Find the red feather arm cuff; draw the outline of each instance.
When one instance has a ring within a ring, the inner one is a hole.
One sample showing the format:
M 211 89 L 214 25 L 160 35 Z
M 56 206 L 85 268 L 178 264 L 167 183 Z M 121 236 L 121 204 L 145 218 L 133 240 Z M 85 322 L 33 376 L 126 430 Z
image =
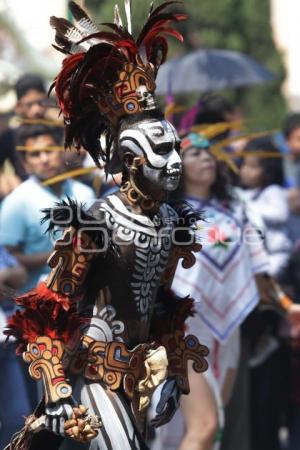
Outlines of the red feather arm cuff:
M 45 283 L 40 283 L 37 288 L 17 298 L 16 303 L 21 307 L 8 321 L 8 327 L 5 333 L 8 337 L 12 336 L 16 339 L 17 349 L 17 354 L 23 354 L 23 358 L 29 365 L 29 374 L 35 380 L 43 380 L 46 405 L 63 399 L 68 398 L 72 395 L 72 388 L 65 376 L 64 359 L 66 352 L 66 348 L 72 346 L 80 332 L 80 327 L 84 320 L 79 315 L 76 310 L 76 304 L 67 297 L 52 291 Z
M 53 339 L 59 339 L 65 344 L 82 322 L 76 311 L 76 304 L 83 296 L 86 286 L 86 278 L 92 261 L 96 255 L 94 251 L 95 245 L 90 236 L 70 226 L 65 232 L 62 238 L 57 241 L 48 262 L 52 270 L 46 281 L 41 283 L 34 289 L 16 299 L 16 304 L 21 307 L 8 321 L 8 326 L 5 335 L 15 337 L 17 344 L 17 352 L 21 354 L 26 348 L 27 344 L 35 342 L 39 336 L 48 336 Z
M 157 308 L 152 320 L 151 329 L 151 337 L 158 345 L 162 345 L 166 348 L 168 359 L 168 376 L 175 378 L 178 385 L 184 394 L 189 394 L 188 369 L 188 360 L 193 361 L 193 367 L 196 372 L 200 373 L 205 371 L 209 367 L 205 358 L 208 354 L 208 350 L 206 346 L 200 344 L 196 336 L 190 335 L 185 335 L 186 327 L 185 323 L 188 317 L 194 316 L 194 310 L 193 306 L 194 300 L 189 297 L 183 298 L 179 298 L 170 290 L 165 289 L 160 292 L 157 304 Z
M 39 336 L 48 336 L 53 339 L 60 339 L 65 345 L 83 322 L 76 310 L 75 304 L 71 303 L 69 298 L 54 292 L 47 287 L 45 283 L 40 283 L 37 288 L 17 298 L 16 303 L 21 307 L 8 321 L 7 328 L 4 333 L 9 337 L 11 336 L 16 339 L 17 349 L 17 353 L 20 354 L 26 350 L 27 344 L 35 342 Z

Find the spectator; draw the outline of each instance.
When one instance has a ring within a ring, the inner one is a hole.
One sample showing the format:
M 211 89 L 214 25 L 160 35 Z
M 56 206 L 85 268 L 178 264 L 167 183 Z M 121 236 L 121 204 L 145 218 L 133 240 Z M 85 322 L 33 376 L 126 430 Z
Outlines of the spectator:
M 50 149 L 54 146 L 62 146 L 61 129 L 39 125 L 28 125 L 20 128 L 18 135 L 18 145 L 27 147 L 27 151 L 21 152 L 22 161 L 30 175 L 29 179 L 24 182 L 3 200 L 0 217 L 0 242 L 12 251 L 18 260 L 28 270 L 28 280 L 24 288 L 25 292 L 35 286 L 38 282 L 49 270 L 46 262 L 52 249 L 52 244 L 49 237 L 45 232 L 47 225 L 39 225 L 42 217 L 41 209 L 53 206 L 55 202 L 68 197 L 83 202 L 94 199 L 93 190 L 79 182 L 70 179 L 54 184 L 49 187 L 43 186 L 43 181 L 62 173 L 64 168 L 64 152 Z
M 288 237 L 288 230 L 287 226 L 289 217 L 289 209 L 285 189 L 283 188 L 284 182 L 284 174 L 281 154 L 273 142 L 269 137 L 262 137 L 251 140 L 247 143 L 244 149 L 245 153 L 250 151 L 251 155 L 245 157 L 242 164 L 240 172 L 241 182 L 244 187 L 247 188 L 246 197 L 253 214 L 255 214 L 263 220 L 263 224 L 265 231 L 265 242 L 267 251 L 270 256 L 270 267 L 269 272 L 276 277 L 284 268 L 287 263 L 291 249 L 291 243 Z M 262 152 L 266 153 L 265 158 L 258 155 Z
M 290 210 L 290 214 L 288 226 L 290 238 L 294 244 L 300 237 L 300 113 L 292 114 L 286 118 L 283 128 L 283 132 L 288 148 L 288 152 L 285 153 L 284 164 L 286 183 L 289 188 L 288 191 L 288 198 Z
M 218 94 L 212 93 L 206 93 L 200 98 L 199 103 L 199 110 L 197 115 L 195 119 L 195 124 L 200 125 L 210 125 L 220 123 L 230 122 L 236 119 L 236 110 L 233 104 L 229 100 L 222 96 Z M 230 127 L 226 130 L 222 131 L 214 136 L 213 141 L 217 141 L 225 139 L 230 133 Z
M 293 187 L 300 187 L 300 113 L 289 115 L 286 119 L 283 126 L 283 133 L 288 147 L 288 151 L 285 155 L 284 162 L 284 167 L 285 175 L 288 186 Z
M 16 289 L 22 286 L 26 279 L 26 271 L 18 263 L 16 259 L 7 252 L 3 246 L 0 246 L 0 363 L 1 367 L 0 376 L 0 448 L 3 448 L 9 441 L 11 437 L 22 425 L 23 421 L 23 417 L 29 415 L 30 411 L 29 401 L 27 395 L 24 378 L 18 361 L 15 355 L 14 347 L 4 348 L 4 338 L 3 331 L 6 325 L 6 316 L 11 315 L 13 311 L 13 302 L 9 301 L 5 291 L 8 289 Z
M 46 110 L 46 101 L 47 99 L 45 86 L 43 81 L 39 76 L 31 74 L 26 74 L 18 80 L 15 86 L 15 90 L 17 98 L 17 103 L 15 107 L 15 112 L 20 118 L 27 119 L 36 119 L 44 117 Z M 16 174 L 19 178 L 24 179 L 26 178 L 26 173 L 21 163 L 15 150 L 15 133 L 13 129 L 7 128 L 0 136 L 0 167 L 4 165 L 5 160 L 9 160 L 13 166 Z
M 6 173 L 0 169 L 0 202 L 1 202 L 3 198 L 15 189 L 20 183 L 20 182 L 19 178 L 10 174 Z
M 289 217 L 289 210 L 286 193 L 284 187 L 284 176 L 282 156 L 270 137 L 261 137 L 248 142 L 244 149 L 245 153 L 250 151 L 251 155 L 245 156 L 240 172 L 242 185 L 247 188 L 246 194 L 249 209 L 252 215 L 257 215 L 262 219 L 265 232 L 265 245 L 270 257 L 270 266 L 269 273 L 278 278 L 283 272 L 287 266 L 292 246 L 288 236 L 287 226 Z M 279 450 L 279 433 L 280 421 L 287 391 L 282 388 L 283 381 L 288 374 L 287 368 L 288 362 L 285 344 L 280 335 L 280 328 L 281 320 L 275 312 L 269 311 L 257 311 L 254 319 L 256 330 L 252 337 L 253 351 L 251 361 L 251 388 L 252 432 L 253 450 Z M 261 152 L 265 152 L 265 156 L 259 156 Z M 275 155 L 269 157 L 268 153 Z
M 17 103 L 15 109 L 16 114 L 21 118 L 32 119 L 37 119 L 45 117 L 46 107 L 46 101 L 47 99 L 45 86 L 44 82 L 40 76 L 31 74 L 26 74 L 19 79 L 15 85 L 15 89 L 17 97 Z
M 200 99 L 198 105 L 198 114 L 196 115 L 194 125 L 197 126 L 201 125 L 203 126 L 207 125 L 207 130 L 209 134 L 209 139 L 212 144 L 222 141 L 240 134 L 240 123 L 242 118 L 241 113 L 236 106 L 227 98 L 219 94 L 210 92 L 203 94 Z M 224 150 L 228 153 L 238 152 L 242 144 L 243 146 L 243 140 L 241 137 L 241 140 L 224 145 Z M 237 182 L 237 177 L 234 172 L 230 172 L 231 181 L 234 186 Z M 215 129 L 213 125 L 217 125 Z
M 255 275 L 268 267 L 268 261 L 259 237 L 248 246 L 244 234 L 250 231 L 250 225 L 246 218 L 243 204 L 233 192 L 227 176 L 221 163 L 217 161 L 209 149 L 209 142 L 195 134 L 190 134 L 182 141 L 184 175 L 183 179 L 184 189 L 181 197 L 190 203 L 198 211 L 203 212 L 205 220 L 199 233 L 202 238 L 203 247 L 201 252 L 196 254 L 196 262 L 188 273 L 179 265 L 177 269 L 172 287 L 181 296 L 189 294 L 196 300 L 195 307 L 196 315 L 188 320 L 188 333 L 197 335 L 201 343 L 207 345 L 210 351 L 209 358 L 210 369 L 203 374 L 197 374 L 190 368 L 189 377 L 191 391 L 189 395 L 181 398 L 181 406 L 185 428 L 178 412 L 174 421 L 167 426 L 167 434 L 163 429 L 157 440 L 161 439 L 161 448 L 156 441 L 154 448 L 192 450 L 212 450 L 213 446 L 217 422 L 222 430 L 222 405 L 226 405 L 230 398 L 239 360 L 240 344 L 240 326 L 259 300 L 255 279 Z
M 288 339 L 289 347 L 288 354 L 290 358 L 290 374 L 288 386 L 287 416 L 286 416 L 289 435 L 287 450 L 298 450 L 300 447 L 300 386 L 299 382 L 300 378 L 300 344 L 299 333 L 290 333 L 289 340 Z M 281 281 L 284 285 L 290 289 L 293 297 L 297 303 L 300 303 L 300 239 L 295 245 L 287 266 L 285 272 L 282 274 Z

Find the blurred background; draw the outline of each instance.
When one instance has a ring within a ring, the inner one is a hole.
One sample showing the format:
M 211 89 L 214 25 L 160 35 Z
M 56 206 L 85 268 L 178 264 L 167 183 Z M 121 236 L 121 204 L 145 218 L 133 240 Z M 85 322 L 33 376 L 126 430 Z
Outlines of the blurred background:
M 204 153 L 213 157 L 221 180 L 215 201 L 224 208 L 227 187 L 240 190 L 244 196 L 242 201 L 254 212 L 250 218 L 262 225 L 267 237 L 265 247 L 274 269 L 272 275 L 296 303 L 300 303 L 300 63 L 299 53 L 300 33 L 300 0 L 184 0 L 176 8 L 187 11 L 188 20 L 177 25 L 184 37 L 183 45 L 171 38 L 168 62 L 161 69 L 156 83 L 160 104 L 183 138 L 190 131 L 204 135 L 188 137 L 195 143 L 198 164 Z M 11 299 L 16 290 L 23 292 L 34 287 L 50 271 L 46 263 L 54 245 L 40 224 L 41 210 L 68 196 L 86 203 L 117 190 L 122 176 L 106 177 L 103 170 L 97 169 L 84 148 L 75 152 L 64 151 L 63 125 L 53 94 L 46 94 L 61 66 L 64 56 L 52 47 L 55 33 L 49 24 L 50 16 L 64 17 L 72 21 L 67 0 L 0 0 L 0 330 L 5 328 L 6 320 L 15 309 Z M 258 307 L 249 324 L 242 324 L 241 353 L 235 390 L 227 409 L 225 430 L 206 430 L 210 440 L 218 441 L 216 448 L 210 443 L 199 446 L 197 450 L 218 449 L 222 443 L 222 450 L 300 450 L 300 371 L 299 330 L 295 332 L 286 319 L 286 313 L 271 308 L 266 317 Z M 23 426 L 23 417 L 32 412 L 40 395 L 20 358 L 16 359 L 13 347 L 4 348 L 4 336 L 0 334 L 0 449 L 6 444 L 12 433 Z M 86 8 L 97 24 L 113 21 L 114 0 L 78 0 L 78 4 Z M 149 1 L 135 0 L 132 4 L 134 33 L 141 28 L 149 9 Z M 230 292 L 231 288 L 223 285 L 220 292 Z M 119 7 L 124 17 L 124 4 L 119 0 Z M 200 170 L 196 185 L 202 183 Z
M 300 73 L 300 64 L 297 52 L 297 44 L 300 32 L 297 19 L 299 15 L 300 5 L 296 0 L 249 0 L 245 1 L 229 0 L 214 0 L 213 7 L 210 1 L 206 0 L 201 1 L 185 0 L 184 5 L 190 19 L 180 26 L 186 40 L 183 45 L 172 42 L 170 56 L 180 55 L 198 48 L 208 49 L 212 48 L 236 50 L 256 58 L 276 75 L 275 81 L 264 86 L 248 87 L 241 87 L 234 90 L 224 91 L 226 95 L 237 104 L 249 118 L 253 119 L 253 126 L 259 122 L 262 126 L 275 127 L 279 125 L 287 110 L 300 108 L 300 89 L 298 81 Z M 0 54 L 0 103 L 1 123 L 13 108 L 15 102 L 13 92 L 10 88 L 22 72 L 29 71 L 40 74 L 50 82 L 57 72 L 61 59 L 59 54 L 50 47 L 54 34 L 49 25 L 49 16 L 54 15 L 67 17 L 67 0 L 43 0 L 43 7 L 38 0 L 29 0 L 25 3 L 18 0 L 0 0 L 0 31 L 1 35 Z M 112 19 L 112 2 L 108 0 L 86 0 L 85 5 L 91 12 L 97 23 L 105 22 Z M 134 24 L 137 29 L 143 21 L 149 7 L 145 1 L 135 1 L 133 5 Z

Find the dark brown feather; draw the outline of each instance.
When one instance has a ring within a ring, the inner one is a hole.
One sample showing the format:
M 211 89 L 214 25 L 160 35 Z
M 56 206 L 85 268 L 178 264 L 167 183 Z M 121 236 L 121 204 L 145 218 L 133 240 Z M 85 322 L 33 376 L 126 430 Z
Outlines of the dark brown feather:
M 87 33 L 92 33 L 97 32 L 97 27 L 92 20 L 84 10 L 77 4 L 73 1 L 69 1 L 69 8 L 72 14 L 75 19 Z
M 183 2 L 181 1 L 171 0 L 163 3 L 154 9 L 152 9 L 152 11 L 150 15 L 152 17 L 159 14 L 160 13 L 165 9 L 170 6 L 172 5 L 179 4 L 183 4 Z
M 149 35 L 154 34 L 154 32 L 155 28 L 159 26 L 159 27 L 168 25 L 170 22 L 175 21 L 179 21 L 184 20 L 186 19 L 186 15 L 181 14 L 167 13 L 163 13 L 165 14 L 152 15 L 147 21 L 138 37 L 137 41 L 137 45 L 140 46 L 143 42 Z
M 51 16 L 50 19 L 50 24 L 57 32 L 63 36 L 72 28 L 74 27 L 74 25 L 66 19 L 62 18 L 54 17 L 56 16 Z
M 126 28 L 113 23 L 106 23 L 101 25 L 109 29 L 84 36 L 73 44 L 79 45 L 93 39 L 101 41 L 92 45 L 88 51 L 70 56 L 64 60 L 62 69 L 55 81 L 55 89 L 59 104 L 65 119 L 66 127 L 65 146 L 73 145 L 77 148 L 83 146 L 90 154 L 98 166 L 100 156 L 105 163 L 109 162 L 111 145 L 115 131 L 114 127 L 101 112 L 98 106 L 99 101 L 118 79 L 120 72 L 128 62 L 136 64 L 137 56 L 143 57 L 144 64 L 151 62 L 157 71 L 159 67 L 166 59 L 168 48 L 166 35 L 171 35 L 181 40 L 183 36 L 170 26 L 171 22 L 183 20 L 187 16 L 180 14 L 168 13 L 164 12 L 168 6 L 180 2 L 168 1 L 152 10 L 148 19 L 136 41 Z M 69 22 L 54 18 L 51 25 L 58 29 L 58 36 L 64 35 L 70 27 Z M 76 20 L 80 20 L 87 14 L 72 1 L 70 6 Z M 107 149 L 102 149 L 99 137 L 105 131 L 109 145 Z M 69 50 L 65 43 L 60 41 L 59 45 L 64 43 L 64 49 Z

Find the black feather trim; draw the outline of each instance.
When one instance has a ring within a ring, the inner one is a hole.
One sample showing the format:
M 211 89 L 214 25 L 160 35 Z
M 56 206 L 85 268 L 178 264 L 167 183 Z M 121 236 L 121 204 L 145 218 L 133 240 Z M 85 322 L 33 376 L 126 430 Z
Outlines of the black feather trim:
M 50 26 L 55 29 L 57 34 L 62 37 L 66 37 L 65 36 L 68 32 L 74 28 L 75 28 L 73 24 L 69 21 L 67 19 L 55 17 L 56 16 L 51 16 L 50 19 Z
M 60 52 L 65 55 L 71 55 L 71 53 L 65 49 L 54 44 L 52 44 L 52 47 L 56 50 Z
M 178 14 L 172 13 L 160 13 L 162 14 L 153 15 L 153 14 L 149 17 L 137 39 L 137 46 L 139 47 L 143 42 L 149 33 L 154 32 L 155 28 L 159 23 L 161 27 L 167 26 L 169 22 L 178 21 Z M 184 17 L 183 14 L 182 17 Z
M 163 3 L 159 6 L 154 9 L 152 9 L 150 16 L 151 17 L 155 16 L 162 12 L 165 9 L 171 5 L 180 4 L 182 5 L 184 3 L 181 1 L 171 0 Z
M 182 200 L 178 201 L 170 202 L 170 206 L 175 210 L 178 215 L 179 219 L 179 224 L 182 224 L 183 227 L 189 227 L 196 223 L 195 222 L 203 220 L 202 213 L 194 209 L 192 205 L 186 201 Z
M 104 242 L 103 232 L 101 230 L 101 226 L 103 226 L 104 220 L 100 217 L 96 218 L 88 214 L 84 208 L 84 204 L 79 204 L 74 200 L 67 197 L 67 201 L 62 200 L 61 202 L 56 202 L 54 208 L 43 209 L 44 216 L 41 221 L 42 224 L 48 221 L 49 223 L 46 232 L 49 233 L 55 232 L 57 228 L 64 229 L 70 227 L 74 228 L 77 230 L 84 229 L 85 231 L 91 238 L 95 244 L 101 246 Z
M 177 296 L 172 290 L 160 287 L 157 294 L 153 317 L 151 323 L 150 332 L 151 338 L 156 341 L 160 341 L 160 339 L 164 334 L 173 333 L 177 330 L 185 331 L 185 322 L 188 317 L 194 316 L 195 312 L 194 305 L 194 301 L 190 296 L 182 297 Z
M 71 51 L 71 43 L 63 36 L 56 34 L 55 39 L 55 41 L 57 45 L 53 44 L 52 46 L 58 50 L 65 54 L 71 54 L 70 49 Z
M 178 216 L 176 227 L 174 234 L 176 241 L 177 242 L 182 244 L 187 243 L 191 243 L 191 232 L 195 227 L 196 222 L 203 220 L 201 212 L 198 211 L 193 208 L 192 205 L 185 201 L 175 201 L 174 203 L 170 202 L 170 206 L 175 210 Z M 194 240 L 196 243 L 196 236 L 194 233 Z
M 85 11 L 77 4 L 73 1 L 70 1 L 68 6 L 75 20 L 79 22 L 80 20 L 85 19 L 89 20 L 91 23 L 92 21 Z

